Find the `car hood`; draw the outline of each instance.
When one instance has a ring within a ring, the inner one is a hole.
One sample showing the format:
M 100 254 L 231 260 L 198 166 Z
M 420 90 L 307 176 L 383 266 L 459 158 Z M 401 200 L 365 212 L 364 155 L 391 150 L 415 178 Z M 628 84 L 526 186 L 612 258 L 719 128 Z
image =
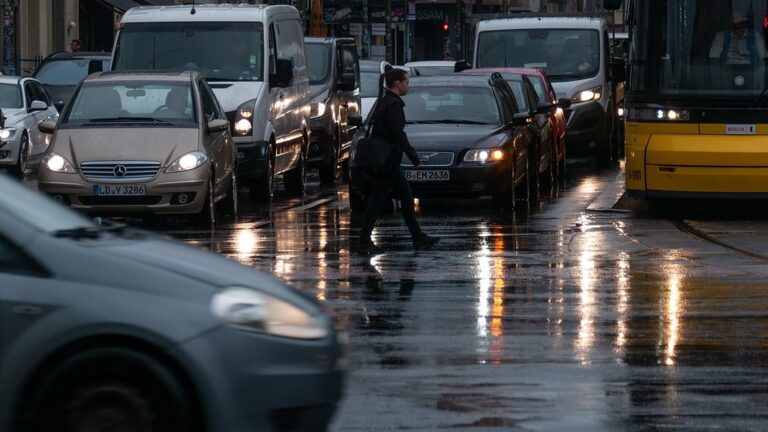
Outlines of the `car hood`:
M 190 151 L 199 149 L 199 132 L 197 128 L 159 127 L 97 127 L 88 128 L 58 129 L 54 138 L 53 151 L 58 153 L 67 158 L 76 166 L 85 161 L 159 161 L 162 167 L 166 167 L 177 158 Z
M 220 104 L 225 112 L 235 111 L 241 104 L 249 100 L 258 98 L 264 84 L 264 82 L 256 81 L 234 81 L 232 82 L 211 82 L 210 85 L 214 92 Z
M 110 252 L 124 260 L 131 261 L 143 265 L 189 278 L 199 282 L 203 282 L 215 288 L 241 287 L 252 288 L 268 294 L 287 299 L 320 313 L 317 302 L 289 285 L 268 274 L 259 272 L 217 254 L 191 247 L 179 241 L 153 237 L 139 241 L 120 242 L 104 247 Z
M 10 127 L 14 125 L 23 119 L 27 115 L 27 111 L 22 108 L 2 108 L 2 113 L 6 118 L 5 123 L 5 127 Z
M 330 87 L 326 85 L 311 85 L 310 88 L 310 94 L 312 103 L 323 102 L 328 99 Z
M 503 141 L 504 129 L 498 126 L 488 125 L 464 125 L 442 124 L 412 124 L 406 126 L 405 130 L 411 144 L 417 151 L 426 150 L 444 150 L 457 151 L 462 149 L 495 147 Z

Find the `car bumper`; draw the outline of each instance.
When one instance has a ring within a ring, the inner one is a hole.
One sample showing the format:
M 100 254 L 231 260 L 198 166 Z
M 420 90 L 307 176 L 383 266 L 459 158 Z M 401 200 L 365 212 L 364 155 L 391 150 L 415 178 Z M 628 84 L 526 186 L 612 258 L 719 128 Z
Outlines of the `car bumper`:
M 335 335 L 324 340 L 308 341 L 279 338 L 222 327 L 176 347 L 181 357 L 192 359 L 193 377 L 202 399 L 203 406 L 209 420 L 208 430 L 240 432 L 259 430 L 323 430 L 330 421 L 342 395 L 345 367 L 340 346 Z
M 90 180 L 83 177 L 80 172 L 72 174 L 57 173 L 41 167 L 38 173 L 38 187 L 40 191 L 76 209 L 87 212 L 106 213 L 140 213 L 181 214 L 198 213 L 203 207 L 207 195 L 208 177 L 210 170 L 210 162 L 200 167 L 189 171 L 177 173 L 159 173 L 150 181 L 122 182 Z M 133 185 L 144 186 L 144 195 L 105 196 L 97 194 L 94 189 L 96 185 Z M 182 203 L 182 194 L 186 194 L 187 198 L 186 202 Z
M 234 137 L 234 141 L 238 155 L 238 181 L 244 181 L 265 178 L 268 170 L 267 166 L 269 142 L 265 141 L 253 141 L 252 137 Z
M 320 117 L 311 119 L 311 138 L 307 162 L 309 167 L 316 167 L 324 165 L 330 162 L 331 154 L 335 149 L 334 144 L 334 130 L 333 123 L 329 120 Z
M 597 102 L 592 102 L 577 106 L 572 107 L 568 117 L 566 139 L 566 143 L 568 152 L 577 151 L 593 150 L 601 140 L 606 139 L 605 123 L 606 115 L 601 105 Z

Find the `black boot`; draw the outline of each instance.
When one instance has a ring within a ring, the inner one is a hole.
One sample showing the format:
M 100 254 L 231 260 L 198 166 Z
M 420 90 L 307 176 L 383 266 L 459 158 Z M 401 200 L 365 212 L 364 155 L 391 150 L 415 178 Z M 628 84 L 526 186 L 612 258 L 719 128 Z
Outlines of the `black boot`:
M 440 241 L 440 238 L 428 235 L 424 233 L 421 233 L 413 237 L 413 243 L 416 248 L 425 248 L 430 247 L 434 245 Z
M 360 244 L 360 252 L 362 253 L 373 254 L 380 253 L 384 252 L 384 249 L 372 242 L 370 238 L 366 239 L 360 239 L 359 246 Z

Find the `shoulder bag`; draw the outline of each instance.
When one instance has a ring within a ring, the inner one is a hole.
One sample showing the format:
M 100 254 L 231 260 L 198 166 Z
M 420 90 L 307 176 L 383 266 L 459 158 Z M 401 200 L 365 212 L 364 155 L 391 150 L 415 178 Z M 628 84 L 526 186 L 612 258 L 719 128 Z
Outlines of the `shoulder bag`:
M 378 101 L 372 109 L 374 113 L 370 117 L 363 137 L 359 139 L 355 150 L 354 159 L 355 166 L 366 169 L 373 170 L 378 170 L 383 166 L 392 149 L 391 145 L 388 141 L 370 136 L 374 120 L 378 114 Z

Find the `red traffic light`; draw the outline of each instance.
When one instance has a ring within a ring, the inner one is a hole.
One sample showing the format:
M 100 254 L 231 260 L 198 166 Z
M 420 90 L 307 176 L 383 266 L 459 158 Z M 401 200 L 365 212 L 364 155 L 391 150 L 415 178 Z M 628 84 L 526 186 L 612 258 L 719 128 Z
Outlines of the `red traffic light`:
M 450 26 L 448 22 L 444 22 L 441 27 L 443 32 L 448 32 L 450 30 Z

